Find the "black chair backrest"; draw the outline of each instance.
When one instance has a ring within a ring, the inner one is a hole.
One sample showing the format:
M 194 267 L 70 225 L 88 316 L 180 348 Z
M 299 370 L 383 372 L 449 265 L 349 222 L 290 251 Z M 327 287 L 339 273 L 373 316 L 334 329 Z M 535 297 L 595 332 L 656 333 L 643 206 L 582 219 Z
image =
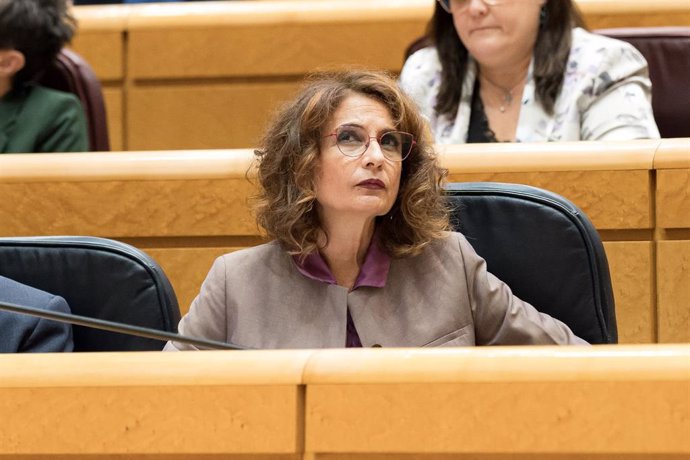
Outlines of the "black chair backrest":
M 41 75 L 39 81 L 41 85 L 62 91 L 73 93 L 78 97 L 83 107 L 88 126 L 89 146 L 89 151 L 109 151 L 110 147 L 105 104 L 100 83 L 94 72 L 86 61 L 74 51 L 69 49 L 62 49 L 56 58 L 55 62 Z
M 580 337 L 594 344 L 618 342 L 614 301 L 607 259 L 598 234 L 585 214 L 565 198 L 545 190 L 523 185 L 479 182 L 475 183 L 452 183 L 447 186 L 447 198 L 452 209 L 451 221 L 454 228 L 464 234 L 480 256 L 486 260 L 489 271 L 508 284 L 516 295 L 539 310 L 564 322 Z
M 64 297 L 75 314 L 171 332 L 175 332 L 180 318 L 178 303 L 171 284 L 158 264 L 143 252 L 129 245 L 117 241 L 92 237 L 14 237 L 0 238 L 0 275 L 54 294 Z M 75 351 L 102 351 L 161 350 L 165 342 L 77 326 L 73 326 Z

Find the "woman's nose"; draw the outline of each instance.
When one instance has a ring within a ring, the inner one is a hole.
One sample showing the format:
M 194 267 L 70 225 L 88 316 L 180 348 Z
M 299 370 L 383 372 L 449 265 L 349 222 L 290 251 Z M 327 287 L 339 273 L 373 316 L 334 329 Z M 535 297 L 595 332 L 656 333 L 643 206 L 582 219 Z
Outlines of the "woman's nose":
M 373 166 L 378 166 L 382 165 L 385 160 L 385 157 L 378 141 L 376 138 L 371 138 L 369 145 L 364 154 L 363 157 L 366 166 L 372 165 Z
M 467 12 L 471 15 L 482 15 L 486 13 L 488 8 L 487 4 L 482 0 L 468 0 L 468 6 Z

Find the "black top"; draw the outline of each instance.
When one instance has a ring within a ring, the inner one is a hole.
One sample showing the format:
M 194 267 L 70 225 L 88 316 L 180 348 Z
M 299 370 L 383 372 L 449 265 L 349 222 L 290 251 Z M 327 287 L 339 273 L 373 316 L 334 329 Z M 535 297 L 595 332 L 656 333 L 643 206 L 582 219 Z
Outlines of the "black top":
M 476 79 L 475 82 L 471 104 L 471 112 L 466 143 L 480 143 L 499 142 L 489 124 L 480 95 L 480 88 L 479 79 Z

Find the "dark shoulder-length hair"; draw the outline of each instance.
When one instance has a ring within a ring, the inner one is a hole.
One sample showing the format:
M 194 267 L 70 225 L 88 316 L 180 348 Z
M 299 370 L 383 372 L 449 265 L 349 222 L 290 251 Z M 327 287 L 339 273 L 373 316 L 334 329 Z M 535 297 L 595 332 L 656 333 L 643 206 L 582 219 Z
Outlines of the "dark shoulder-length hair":
M 433 240 L 441 238 L 449 227 L 448 214 L 442 194 L 442 182 L 447 172 L 438 165 L 429 128 L 414 104 L 399 88 L 391 76 L 379 72 L 359 70 L 321 73 L 310 76 L 295 98 L 283 106 L 265 133 L 259 147 L 255 152 L 259 192 L 256 198 L 255 211 L 258 224 L 290 254 L 304 256 L 318 249 L 319 238 L 324 231 L 318 217 L 316 207 L 315 175 L 321 139 L 332 116 L 343 100 L 353 94 L 361 94 L 381 102 L 388 108 L 396 129 L 411 133 L 417 141 L 409 157 L 403 161 L 399 191 L 395 202 L 388 214 L 377 218 L 377 234 L 384 249 L 393 257 L 402 257 L 418 254 Z
M 67 0 L 0 0 L 0 49 L 14 49 L 22 53 L 25 58 L 25 65 L 13 78 L 13 86 L 32 81 L 38 78 L 42 73 L 53 61 L 62 47 L 70 42 L 76 29 L 76 21 L 69 11 Z
M 540 26 L 535 44 L 533 73 L 536 87 L 536 99 L 549 115 L 553 113 L 554 104 L 563 83 L 568 58 L 571 46 L 571 31 L 573 27 L 584 27 L 584 21 L 577 7 L 572 0 L 547 0 L 544 6 L 544 18 Z M 459 104 L 462 94 L 462 87 L 468 67 L 468 51 L 460 39 L 453 22 L 453 17 L 437 3 L 433 16 L 428 26 L 427 34 L 432 40 L 437 49 L 442 67 L 441 84 L 435 109 L 437 113 L 447 115 L 452 119 L 456 117 Z

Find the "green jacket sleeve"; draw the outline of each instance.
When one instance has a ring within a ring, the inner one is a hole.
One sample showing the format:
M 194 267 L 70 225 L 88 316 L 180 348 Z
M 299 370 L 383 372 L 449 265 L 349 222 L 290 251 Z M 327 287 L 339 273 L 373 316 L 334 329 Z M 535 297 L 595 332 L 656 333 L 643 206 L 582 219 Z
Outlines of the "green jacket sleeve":
M 86 118 L 81 103 L 75 95 L 37 86 L 29 86 L 12 92 L 0 100 L 0 153 L 38 153 L 61 152 L 88 152 L 89 142 Z

